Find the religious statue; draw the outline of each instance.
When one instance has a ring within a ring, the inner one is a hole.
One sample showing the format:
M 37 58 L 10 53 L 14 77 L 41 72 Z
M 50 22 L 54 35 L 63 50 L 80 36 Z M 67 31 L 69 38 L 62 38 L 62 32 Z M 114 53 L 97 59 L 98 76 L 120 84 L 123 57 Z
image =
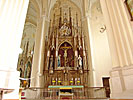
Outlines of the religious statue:
M 58 67 L 61 67 L 61 55 L 59 53 L 58 60 Z
M 82 67 L 82 57 L 79 55 L 78 59 L 79 67 Z

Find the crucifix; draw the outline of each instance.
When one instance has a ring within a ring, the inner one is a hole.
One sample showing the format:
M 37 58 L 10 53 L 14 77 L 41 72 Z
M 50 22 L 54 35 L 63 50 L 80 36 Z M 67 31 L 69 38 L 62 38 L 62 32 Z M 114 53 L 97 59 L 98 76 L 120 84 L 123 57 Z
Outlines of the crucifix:
M 67 50 L 73 48 L 71 46 L 67 46 L 67 43 L 65 43 L 63 47 L 60 48 L 63 50 L 64 50 L 64 65 L 66 68 L 67 60 Z

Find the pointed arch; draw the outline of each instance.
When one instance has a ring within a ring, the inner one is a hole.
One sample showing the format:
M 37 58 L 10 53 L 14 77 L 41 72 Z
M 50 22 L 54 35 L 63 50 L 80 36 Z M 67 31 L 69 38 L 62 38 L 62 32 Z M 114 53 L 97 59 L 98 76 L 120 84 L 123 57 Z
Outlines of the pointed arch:
M 59 51 L 60 46 L 66 42 L 67 43 L 71 45 L 73 49 L 73 45 L 70 41 L 66 40 L 65 40 L 59 44 L 58 49 Z

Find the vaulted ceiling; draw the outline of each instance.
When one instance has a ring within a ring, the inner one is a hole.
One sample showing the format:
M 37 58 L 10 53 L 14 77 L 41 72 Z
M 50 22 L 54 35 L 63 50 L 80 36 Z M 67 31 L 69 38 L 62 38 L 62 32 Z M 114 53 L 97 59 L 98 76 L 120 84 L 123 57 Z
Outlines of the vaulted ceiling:
M 90 4 L 89 1 L 91 0 L 30 0 L 30 2 L 34 2 L 37 4 L 35 5 L 39 7 L 36 8 L 40 9 L 40 12 L 42 16 L 45 12 L 45 15 L 47 12 L 47 15 L 50 14 L 50 11 L 56 3 L 56 2 L 60 2 L 69 1 L 76 5 L 81 11 L 82 12 L 86 12 L 86 10 L 88 10 Z

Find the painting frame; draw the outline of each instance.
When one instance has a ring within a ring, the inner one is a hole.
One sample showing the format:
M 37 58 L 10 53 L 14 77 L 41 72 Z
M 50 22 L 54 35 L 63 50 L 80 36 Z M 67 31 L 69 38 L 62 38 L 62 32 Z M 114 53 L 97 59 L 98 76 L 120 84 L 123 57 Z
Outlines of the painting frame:
M 133 21 L 133 0 L 125 0 L 125 3 L 128 10 L 129 14 L 131 18 L 131 21 Z

